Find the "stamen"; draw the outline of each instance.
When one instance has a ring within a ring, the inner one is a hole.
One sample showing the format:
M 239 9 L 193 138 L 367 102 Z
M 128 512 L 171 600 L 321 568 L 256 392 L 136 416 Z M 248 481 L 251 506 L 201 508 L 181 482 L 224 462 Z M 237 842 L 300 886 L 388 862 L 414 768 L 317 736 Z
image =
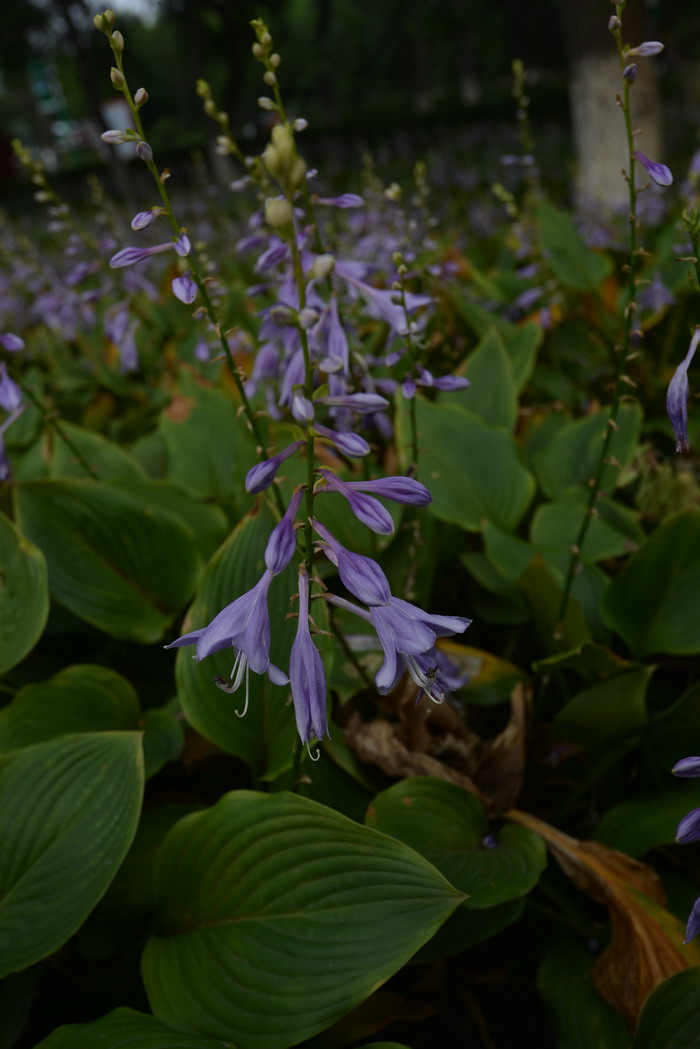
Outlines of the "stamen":
M 242 718 L 246 715 L 248 709 L 249 701 L 249 668 L 246 664 L 245 673 L 245 679 L 246 683 L 245 694 L 245 700 L 244 707 L 242 711 L 243 712 L 235 711 L 237 717 Z
M 317 762 L 321 756 L 320 752 L 320 748 L 317 749 L 315 758 L 311 751 L 309 741 L 307 740 L 305 745 L 310 759 L 313 762 Z

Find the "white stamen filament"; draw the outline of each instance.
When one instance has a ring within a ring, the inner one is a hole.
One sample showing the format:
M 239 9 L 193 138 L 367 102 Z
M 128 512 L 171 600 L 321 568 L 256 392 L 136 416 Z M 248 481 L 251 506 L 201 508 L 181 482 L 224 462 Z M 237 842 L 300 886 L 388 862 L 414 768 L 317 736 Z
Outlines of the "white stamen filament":
M 434 674 L 432 673 L 427 674 L 423 672 L 413 656 L 404 653 L 404 658 L 410 675 L 413 680 L 435 704 L 439 705 L 443 703 L 445 699 L 445 694 L 437 689 Z
M 311 761 L 316 762 L 320 759 L 320 747 L 316 751 L 316 756 L 313 755 L 311 751 L 309 742 L 307 739 L 306 746 L 307 751 L 309 757 Z

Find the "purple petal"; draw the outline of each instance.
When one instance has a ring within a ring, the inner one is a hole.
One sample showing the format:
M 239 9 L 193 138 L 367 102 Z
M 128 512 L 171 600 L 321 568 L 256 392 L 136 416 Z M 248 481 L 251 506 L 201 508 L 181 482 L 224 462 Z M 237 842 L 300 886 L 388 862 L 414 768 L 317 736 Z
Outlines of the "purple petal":
M 171 250 L 176 246 L 172 242 L 168 242 L 150 247 L 143 248 L 135 247 L 127 247 L 116 253 L 111 259 L 109 264 L 111 268 L 121 268 L 135 264 L 155 254 Z
M 331 407 L 346 407 L 360 414 L 372 413 L 383 410 L 389 406 L 389 402 L 381 396 L 374 394 L 357 393 L 338 396 L 324 396 L 317 398 L 317 401 Z
M 299 614 L 297 634 L 290 655 L 290 679 L 297 726 L 302 743 L 306 743 L 312 738 L 320 740 L 328 734 L 326 707 L 326 687 L 325 674 L 321 657 L 310 635 L 308 615 L 309 607 L 309 588 L 306 570 L 302 564 L 299 574 Z
M 303 424 L 312 422 L 314 418 L 314 407 L 312 402 L 306 397 L 298 393 L 293 395 L 292 399 L 291 410 L 295 419 Z
M 359 520 L 377 534 L 391 534 L 394 530 L 393 520 L 387 510 L 375 499 L 355 491 L 334 475 L 331 471 L 323 469 L 319 471 L 325 479 L 329 487 L 343 495 L 347 500 L 353 513 Z
M 409 618 L 422 620 L 438 636 L 448 636 L 458 633 L 463 633 L 470 625 L 472 620 L 465 617 L 433 615 L 425 612 L 416 606 L 399 598 L 392 597 L 392 604 L 400 608 L 403 614 Z
M 633 56 L 648 57 L 656 55 L 660 53 L 664 50 L 664 44 L 658 41 L 647 41 L 627 51 L 627 56 Z
M 131 226 L 132 230 L 137 231 L 146 228 L 156 220 L 160 212 L 151 209 L 147 211 L 137 213 L 131 221 Z
M 355 194 L 347 193 L 334 197 L 314 197 L 314 202 L 319 204 L 338 207 L 342 209 L 357 208 L 364 206 L 364 201 L 362 197 Z
M 680 843 L 688 843 L 700 840 L 700 808 L 696 808 L 683 818 L 677 826 L 676 841 Z
M 293 556 L 296 549 L 296 534 L 293 526 L 296 514 L 303 496 L 303 489 L 298 489 L 294 493 L 287 509 L 281 520 L 274 528 L 268 540 L 265 552 L 265 565 L 275 575 L 283 571 Z
M 182 257 L 185 257 L 191 253 L 191 243 L 187 235 L 183 233 L 177 239 L 174 245 L 175 250 L 178 255 Z
M 343 454 L 350 457 L 362 457 L 369 454 L 371 450 L 369 445 L 365 439 L 358 434 L 351 432 L 341 432 L 335 431 L 319 424 L 315 423 L 314 428 L 318 434 L 332 441 Z
M 677 776 L 687 778 L 691 778 L 700 777 L 700 757 L 689 757 L 679 760 L 673 768 L 672 773 Z
M 692 939 L 700 933 L 700 898 L 698 898 L 694 904 L 689 917 L 686 929 L 684 944 L 688 944 Z
M 425 506 L 432 502 L 432 497 L 430 492 L 423 484 L 412 478 L 401 476 L 390 476 L 381 479 L 346 482 L 347 487 L 353 490 L 368 492 L 401 503 L 417 506 Z
M 245 484 L 246 491 L 250 494 L 256 494 L 266 489 L 271 485 L 280 466 L 289 458 L 304 444 L 303 439 L 295 442 L 273 457 L 255 465 L 247 474 Z
M 13 352 L 21 351 L 26 347 L 23 339 L 17 335 L 12 333 L 0 334 L 0 344 L 6 351 Z
M 676 438 L 676 451 L 688 450 L 689 446 L 687 427 L 688 422 L 687 411 L 687 404 L 689 393 L 687 370 L 694 357 L 700 338 L 700 328 L 698 328 L 692 337 L 688 351 L 684 359 L 678 366 L 672 378 L 667 391 L 666 407 Z
M 671 171 L 667 166 L 659 162 L 653 161 L 640 151 L 634 151 L 632 155 L 646 170 L 652 180 L 660 186 L 666 187 L 672 184 L 673 178 Z
M 314 529 L 326 543 L 322 551 L 337 567 L 341 580 L 346 588 L 363 603 L 369 606 L 387 604 L 391 596 L 388 580 L 379 565 L 368 557 L 352 553 L 342 546 L 320 522 L 312 520 Z
M 197 286 L 190 273 L 174 278 L 172 282 L 172 289 L 175 297 L 188 306 L 193 303 L 197 295 Z
M 0 362 L 0 406 L 6 411 L 11 413 L 14 412 L 22 406 L 22 395 L 20 387 L 12 380 L 8 374 L 5 362 Z
M 393 596 L 387 605 L 372 607 L 370 611 L 372 622 L 381 638 L 383 634 L 390 637 L 394 648 L 403 654 L 421 654 L 434 646 L 435 640 L 435 633 L 423 622 L 406 616 L 398 605 Z
M 465 388 L 471 385 L 469 380 L 464 377 L 453 375 L 446 375 L 433 380 L 432 386 L 440 391 L 448 392 Z

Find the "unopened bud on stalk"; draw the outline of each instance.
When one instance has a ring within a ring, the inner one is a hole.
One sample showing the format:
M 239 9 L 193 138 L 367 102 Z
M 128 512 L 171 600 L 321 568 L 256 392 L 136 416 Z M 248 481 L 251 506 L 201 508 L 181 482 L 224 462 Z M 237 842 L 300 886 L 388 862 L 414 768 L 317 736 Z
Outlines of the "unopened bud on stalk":
M 621 22 L 618 16 L 614 15 L 609 18 L 608 27 L 609 31 L 613 32 L 621 28 Z
M 281 63 L 281 57 L 278 53 L 274 53 L 270 55 L 269 60 L 270 65 L 275 69 L 279 67 Z
M 101 140 L 108 144 L 113 145 L 121 144 L 129 140 L 129 136 L 124 131 L 118 130 L 110 130 L 101 134 Z
M 142 87 L 135 92 L 134 98 L 134 102 L 138 109 L 148 102 L 149 98 L 148 92 Z
M 93 23 L 95 27 L 98 31 L 105 32 L 106 28 L 106 24 L 103 15 L 96 14 L 93 19 Z
M 265 201 L 264 209 L 266 222 L 274 229 L 281 229 L 292 225 L 293 219 L 293 212 L 291 206 L 287 200 L 280 198 L 270 198 Z
M 272 38 L 269 32 L 265 31 L 260 38 L 260 42 L 263 47 L 269 47 L 272 43 Z
M 274 72 L 268 70 L 264 73 L 263 78 L 264 82 L 269 86 L 273 86 L 277 83 L 277 79 Z
M 319 320 L 319 315 L 317 311 L 309 307 L 305 307 L 298 313 L 298 321 L 301 328 L 305 330 L 314 325 Z
M 120 90 L 124 88 L 126 84 L 125 76 L 116 67 L 112 67 L 110 71 L 110 78 L 113 85 L 116 89 Z
M 104 11 L 103 17 L 108 26 L 111 27 L 115 24 L 116 20 L 116 15 L 114 11 L 110 9 Z
M 264 56 L 264 48 L 257 42 L 252 45 L 252 53 L 255 58 L 259 60 Z
M 206 80 L 200 77 L 196 82 L 196 91 L 199 97 L 203 99 L 211 97 L 211 90 L 210 86 Z
M 120 31 L 114 31 L 111 37 L 112 44 L 114 49 L 121 54 L 124 49 L 124 40 L 123 36 Z
M 217 108 L 215 103 L 212 98 L 207 98 L 204 103 L 204 110 L 206 114 L 212 118 L 216 118 L 217 112 Z
M 136 153 L 139 158 L 146 163 L 149 163 L 153 161 L 153 153 L 152 149 L 148 143 L 144 141 L 140 141 L 136 147 Z
M 271 111 L 275 108 L 275 104 L 272 99 L 264 96 L 261 96 L 257 101 L 260 108 L 267 111 Z
M 314 262 L 309 272 L 310 279 L 317 280 L 322 280 L 331 275 L 335 267 L 335 258 L 329 254 L 325 254 L 317 257 Z
M 630 83 L 634 83 L 636 79 L 637 73 L 637 67 L 635 63 L 631 63 L 625 67 L 622 74 L 623 79 Z
M 308 125 L 308 121 L 304 118 L 296 118 L 293 123 L 292 127 L 295 132 L 301 132 L 307 129 Z

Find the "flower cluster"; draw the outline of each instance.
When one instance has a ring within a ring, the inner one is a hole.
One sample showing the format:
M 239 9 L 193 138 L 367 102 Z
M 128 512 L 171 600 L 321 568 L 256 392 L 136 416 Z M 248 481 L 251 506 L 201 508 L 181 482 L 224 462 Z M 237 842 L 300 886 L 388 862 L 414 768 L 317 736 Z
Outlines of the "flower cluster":
M 681 844 L 700 841 L 700 808 L 696 808 L 686 815 L 680 822 L 677 829 L 676 840 Z M 672 770 L 674 775 L 684 778 L 695 778 L 700 777 L 700 757 L 693 756 L 679 760 Z M 687 923 L 685 943 L 689 942 L 700 933 L 700 898 L 698 898 L 693 906 Z

